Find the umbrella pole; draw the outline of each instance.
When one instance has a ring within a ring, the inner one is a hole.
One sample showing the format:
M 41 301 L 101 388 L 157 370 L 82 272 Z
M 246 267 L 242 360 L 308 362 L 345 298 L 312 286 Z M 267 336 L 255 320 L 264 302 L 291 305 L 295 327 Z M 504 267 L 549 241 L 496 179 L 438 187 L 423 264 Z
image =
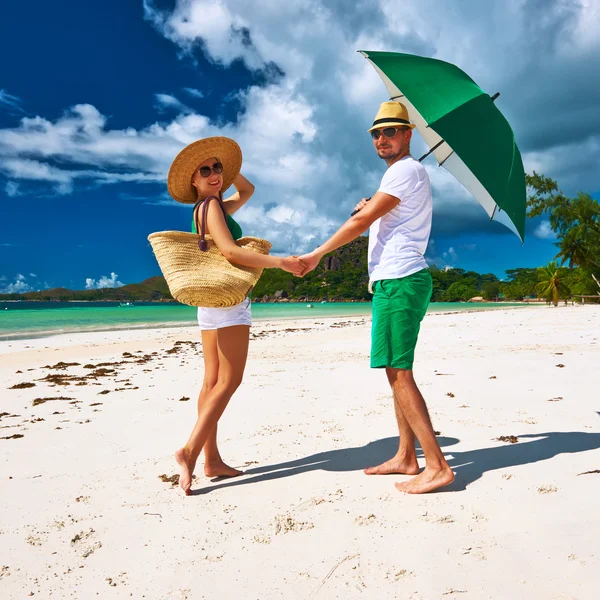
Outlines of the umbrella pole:
M 443 139 L 434 146 L 426 153 L 421 157 L 418 160 L 420 163 L 440 146 L 444 143 L 446 142 Z

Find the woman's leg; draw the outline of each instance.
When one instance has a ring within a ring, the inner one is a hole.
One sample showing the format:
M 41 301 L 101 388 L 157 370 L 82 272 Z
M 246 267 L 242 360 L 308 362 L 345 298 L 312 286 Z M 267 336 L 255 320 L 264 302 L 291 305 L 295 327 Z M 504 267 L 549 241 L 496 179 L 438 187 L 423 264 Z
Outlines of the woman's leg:
M 183 448 L 177 451 L 175 457 L 181 468 L 179 484 L 187 495 L 190 491 L 192 474 L 198 457 L 211 432 L 216 426 L 231 397 L 241 383 L 247 357 L 249 338 L 249 327 L 244 324 L 217 330 L 217 344 L 219 367 L 217 382 L 199 408 L 198 418 L 187 443 Z
M 218 335 L 217 330 L 204 330 L 202 333 L 202 344 L 205 370 L 203 383 L 198 400 L 198 415 L 200 415 L 201 409 L 208 396 L 218 381 L 219 362 L 218 351 Z M 204 472 L 207 477 L 230 477 L 239 475 L 243 472 L 226 465 L 220 455 L 217 444 L 217 426 L 215 426 L 204 445 L 203 449 L 205 462 L 204 463 Z

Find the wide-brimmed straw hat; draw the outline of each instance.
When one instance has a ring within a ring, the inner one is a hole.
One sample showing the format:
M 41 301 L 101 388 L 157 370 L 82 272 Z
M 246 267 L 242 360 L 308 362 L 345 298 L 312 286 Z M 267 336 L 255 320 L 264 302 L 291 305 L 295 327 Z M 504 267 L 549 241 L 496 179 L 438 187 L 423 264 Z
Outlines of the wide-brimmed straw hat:
M 224 137 L 209 137 L 194 142 L 185 147 L 175 158 L 170 168 L 167 181 L 168 191 L 171 196 L 179 202 L 187 204 L 195 204 L 198 199 L 197 189 L 192 185 L 192 177 L 199 164 L 211 157 L 217 158 L 223 165 L 222 178 L 223 182 L 222 191 L 227 190 L 240 172 L 242 161 L 242 153 L 240 147 L 234 140 Z
M 412 129 L 416 126 L 410 122 L 407 108 L 402 103 L 394 101 L 389 101 L 381 103 L 381 104 L 372 126 L 368 131 L 385 127 L 404 126 Z

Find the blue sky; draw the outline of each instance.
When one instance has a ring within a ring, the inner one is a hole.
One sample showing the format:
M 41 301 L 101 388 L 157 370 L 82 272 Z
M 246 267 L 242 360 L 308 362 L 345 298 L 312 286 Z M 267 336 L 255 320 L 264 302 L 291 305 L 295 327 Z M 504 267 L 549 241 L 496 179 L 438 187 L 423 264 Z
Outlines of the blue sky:
M 385 86 L 356 49 L 413 52 L 457 63 L 488 92 L 502 92 L 497 102 L 513 127 L 527 167 L 555 178 L 566 193 L 599 190 L 597 160 L 600 138 L 598 66 L 600 13 L 594 2 L 519 0 L 452 4 L 435 0 L 369 0 L 349 4 L 338 0 L 245 1 L 223 0 L 134 1 L 106 0 L 101 3 L 35 1 L 4 6 L 0 23 L 0 53 L 4 57 L 0 77 L 0 291 L 18 291 L 62 286 L 75 289 L 137 282 L 160 273 L 146 239 L 152 231 L 189 228 L 190 210 L 169 199 L 164 182 L 171 160 L 184 145 L 203 136 L 223 134 L 238 140 L 244 153 L 244 171 L 258 191 L 239 216 L 246 233 L 268 238 L 280 254 L 312 250 L 341 224 L 358 199 L 375 191 L 385 166 L 375 155 L 366 131 L 381 101 L 387 100 Z M 434 190 L 434 223 L 428 258 L 435 263 L 503 275 L 504 269 L 545 265 L 556 252 L 545 220 L 529 222 L 524 246 L 513 234 L 488 220 L 483 210 L 432 158 L 427 162 Z M 416 134 L 413 151 L 418 157 L 424 146 Z

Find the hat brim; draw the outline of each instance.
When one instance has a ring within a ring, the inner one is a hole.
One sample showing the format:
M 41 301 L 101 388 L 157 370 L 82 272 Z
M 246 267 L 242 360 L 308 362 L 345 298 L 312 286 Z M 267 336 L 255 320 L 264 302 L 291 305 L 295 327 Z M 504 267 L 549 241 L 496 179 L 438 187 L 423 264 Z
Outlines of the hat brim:
M 370 132 L 376 129 L 382 129 L 382 128 L 399 126 L 406 127 L 412 129 L 415 127 L 415 124 L 398 121 L 393 121 L 389 120 L 391 121 L 385 123 L 381 123 L 374 125 L 366 131 Z
M 198 165 L 207 159 L 213 157 L 218 158 L 223 165 L 222 178 L 223 182 L 222 191 L 229 188 L 240 172 L 242 161 L 242 153 L 240 147 L 234 140 L 224 137 L 212 137 L 199 140 L 188 145 L 176 156 L 169 170 L 167 181 L 168 192 L 176 201 L 187 204 L 195 204 L 199 198 L 196 189 L 192 184 L 192 177 Z

